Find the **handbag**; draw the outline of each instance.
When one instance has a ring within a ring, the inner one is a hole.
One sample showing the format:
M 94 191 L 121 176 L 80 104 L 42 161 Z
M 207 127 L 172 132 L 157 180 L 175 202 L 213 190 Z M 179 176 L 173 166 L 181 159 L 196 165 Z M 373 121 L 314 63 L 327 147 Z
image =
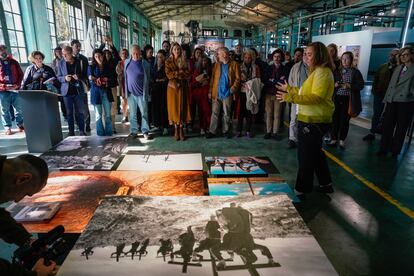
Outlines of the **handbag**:
M 359 95 L 353 95 L 353 93 L 351 93 L 349 99 L 348 111 L 348 115 L 352 118 L 353 118 L 357 117 L 360 113 L 362 108 L 361 107 L 361 100 Z M 359 100 L 358 98 L 357 96 L 359 96 Z

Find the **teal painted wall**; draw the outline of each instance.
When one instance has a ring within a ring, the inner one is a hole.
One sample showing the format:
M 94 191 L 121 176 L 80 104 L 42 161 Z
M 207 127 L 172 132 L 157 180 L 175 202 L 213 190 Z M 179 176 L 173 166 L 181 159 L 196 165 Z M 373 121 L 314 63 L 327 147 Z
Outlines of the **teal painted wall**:
M 52 59 L 50 33 L 48 22 L 46 4 L 46 0 L 19 0 L 25 37 L 26 47 L 28 55 L 35 50 L 41 50 L 45 55 L 45 62 L 50 63 Z M 115 44 L 119 49 L 119 28 L 118 13 L 120 12 L 127 16 L 128 20 L 128 40 L 131 45 L 132 41 L 133 32 L 132 23 L 133 20 L 138 22 L 140 27 L 139 34 L 139 45 L 143 46 L 142 28 L 146 26 L 149 32 L 151 26 L 156 32 L 158 45 L 154 45 L 157 51 L 161 46 L 161 40 L 162 38 L 160 29 L 156 26 L 140 11 L 132 5 L 129 1 L 125 0 L 112 1 L 110 0 L 102 0 L 111 7 L 111 34 Z M 147 34 L 150 38 L 150 33 Z M 147 40 L 151 43 L 150 39 Z

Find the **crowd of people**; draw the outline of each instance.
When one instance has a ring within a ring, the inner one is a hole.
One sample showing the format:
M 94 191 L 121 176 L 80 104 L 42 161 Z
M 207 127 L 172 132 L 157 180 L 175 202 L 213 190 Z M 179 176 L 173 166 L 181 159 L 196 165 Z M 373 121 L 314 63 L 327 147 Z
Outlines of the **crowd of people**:
M 153 46 L 147 45 L 142 49 L 137 44 L 118 52 L 110 37 L 106 37 L 105 42 L 92 53 L 91 62 L 81 53 L 81 44 L 77 39 L 62 48 L 56 48 L 51 66 L 44 64 L 45 55 L 39 51 L 32 52 L 30 56 L 31 65 L 23 73 L 19 64 L 8 52 L 4 45 L 0 45 L 0 96 L 2 107 L 2 119 L 6 135 L 10 135 L 13 116 L 20 131 L 25 131 L 17 90 L 51 90 L 59 93 L 62 114 L 67 121 L 70 136 L 75 135 L 75 122 L 80 136 L 91 132 L 87 91 L 95 112 L 97 136 L 109 136 L 117 132 L 115 121 L 117 112 L 123 115 L 121 123 L 129 122 L 130 138 L 137 138 L 140 131 L 146 139 L 151 139 L 155 129 L 166 136 L 173 130 L 175 141 L 186 140 L 186 134 L 198 128 L 201 135 L 212 138 L 222 135 L 228 138 L 245 136 L 249 138 L 254 136 L 252 124 L 256 122 L 265 124 L 264 139 L 280 139 L 286 106 L 290 109 L 288 113 L 290 118 L 288 148 L 299 148 L 299 182 L 309 182 L 311 173 L 316 172 L 322 186 L 327 186 L 331 182 L 324 155 L 321 149 L 323 140 L 329 137 L 328 145 L 344 148 L 349 129 L 350 118 L 358 116 L 362 109 L 361 96 L 365 83 L 361 73 L 355 65 L 353 53 L 347 51 L 338 57 L 338 47 L 334 44 L 326 45 L 315 42 L 304 48 L 295 48 L 293 56 L 281 49 L 274 50 L 267 61 L 263 61 L 255 48 L 245 48 L 239 43 L 234 51 L 224 47 L 218 48 L 211 60 L 203 47 L 164 41 L 155 57 Z M 372 90 L 374 97 L 372 127 L 363 140 L 368 141 L 375 139 L 376 133 L 382 133 L 381 145 L 377 155 L 386 155 L 389 151 L 395 156 L 399 154 L 414 113 L 414 85 L 413 46 L 408 46 L 401 49 L 393 49 L 386 64 L 380 66 L 373 81 Z M 309 187 L 298 185 L 300 190 L 307 191 Z M 232 122 L 237 120 L 234 134 Z M 318 162 L 313 162 L 316 155 Z

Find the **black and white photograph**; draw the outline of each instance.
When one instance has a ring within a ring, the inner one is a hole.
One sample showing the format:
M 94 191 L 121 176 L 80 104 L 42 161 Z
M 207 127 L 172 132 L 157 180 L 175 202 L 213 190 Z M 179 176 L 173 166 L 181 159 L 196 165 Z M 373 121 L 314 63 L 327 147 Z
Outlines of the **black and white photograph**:
M 42 158 L 48 163 L 49 168 L 53 169 L 70 170 L 111 170 L 127 146 L 128 146 L 127 137 L 102 137 L 80 136 L 74 136 L 67 138 L 51 149 L 40 156 Z
M 224 275 L 336 275 L 335 271 L 307 227 L 286 195 L 272 195 L 273 196 L 201 197 L 106 197 L 101 203 L 87 227 L 80 237 L 61 268 L 58 275 Z

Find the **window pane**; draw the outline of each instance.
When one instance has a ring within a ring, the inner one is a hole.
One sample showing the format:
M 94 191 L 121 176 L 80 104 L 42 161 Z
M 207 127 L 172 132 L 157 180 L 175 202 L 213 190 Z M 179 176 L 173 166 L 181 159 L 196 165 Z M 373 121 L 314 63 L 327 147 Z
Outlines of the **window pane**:
M 18 0 L 11 0 L 12 11 L 15 13 L 21 14 L 20 13 L 20 12 Z
M 56 36 L 56 33 L 55 26 L 52 22 L 50 25 L 49 23 L 51 34 L 52 36 Z
M 18 46 L 23 47 L 21 46 L 25 46 L 24 37 L 23 32 L 16 32 L 17 38 Z
M 12 46 L 17 46 L 17 38 L 15 32 L 16 31 L 10 31 L 9 29 L 8 33 L 11 47 Z
M 23 31 L 23 29 L 21 21 L 21 17 L 18 15 L 14 14 L 13 18 L 14 16 L 15 29 L 21 31 Z
M 3 4 L 3 7 L 5 11 L 11 11 L 11 9 L 10 0 L 2 0 Z
M 48 18 L 49 22 L 53 22 L 54 20 L 53 11 L 48 9 Z
M 53 7 L 52 0 L 47 0 L 47 7 L 50 9 L 54 8 Z
M 26 51 L 25 48 L 19 48 L 20 60 L 20 62 L 25 63 L 29 62 L 28 61 L 28 56 Z
M 19 53 L 18 48 L 11 48 L 11 53 L 13 57 L 14 58 L 19 61 L 20 61 L 20 57 Z
M 11 13 L 7 13 L 6 11 L 5 15 L 6 19 L 6 24 L 8 29 L 14 29 L 14 22 L 13 17 Z
M 2 30 L 0 27 L 0 44 L 5 44 L 5 43 L 4 39 Z

